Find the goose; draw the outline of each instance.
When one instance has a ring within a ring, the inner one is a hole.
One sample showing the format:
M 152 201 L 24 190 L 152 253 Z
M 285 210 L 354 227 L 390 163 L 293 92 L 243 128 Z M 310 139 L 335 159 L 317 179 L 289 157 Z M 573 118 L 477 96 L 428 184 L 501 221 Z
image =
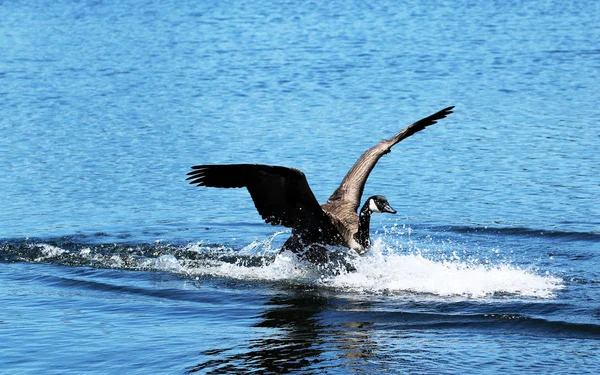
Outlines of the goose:
M 352 250 L 361 255 L 370 249 L 370 221 L 372 213 L 396 213 L 384 196 L 376 195 L 369 197 L 358 211 L 365 184 L 371 172 L 380 158 L 391 151 L 394 145 L 451 114 L 454 106 L 450 106 L 410 125 L 390 138 L 381 141 L 362 154 L 343 179 L 339 186 L 324 204 L 320 205 L 308 184 L 305 174 L 300 169 L 278 166 L 255 164 L 195 165 L 187 175 L 190 184 L 207 187 L 228 188 L 247 188 L 258 212 L 266 223 L 291 228 L 291 234 L 282 247 L 281 252 L 289 250 L 314 263 L 322 263 L 328 260 L 326 245 L 341 246 Z

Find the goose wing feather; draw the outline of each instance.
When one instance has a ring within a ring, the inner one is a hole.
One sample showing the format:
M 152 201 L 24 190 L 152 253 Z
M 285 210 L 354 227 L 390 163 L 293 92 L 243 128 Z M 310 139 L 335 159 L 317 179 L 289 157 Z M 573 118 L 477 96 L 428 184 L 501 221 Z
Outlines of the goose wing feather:
M 246 187 L 249 192 L 258 212 L 267 223 L 289 227 L 304 226 L 311 227 L 318 226 L 322 220 L 326 220 L 325 215 L 308 184 L 304 173 L 298 169 L 276 166 L 253 164 L 233 164 L 231 165 L 200 165 L 192 167 L 192 171 L 188 173 L 190 184 L 201 186 L 225 188 L 239 188 Z
M 424 129 L 451 114 L 454 107 L 453 105 L 420 120 L 408 126 L 398 133 L 389 139 L 380 141 L 379 143 L 362 154 L 362 155 L 345 176 L 342 182 L 329 199 L 325 206 L 328 210 L 340 212 L 353 213 L 357 212 L 363 192 L 365 184 L 371 172 L 380 158 L 384 155 L 390 152 L 392 147 L 404 139 L 409 137 L 415 133 Z

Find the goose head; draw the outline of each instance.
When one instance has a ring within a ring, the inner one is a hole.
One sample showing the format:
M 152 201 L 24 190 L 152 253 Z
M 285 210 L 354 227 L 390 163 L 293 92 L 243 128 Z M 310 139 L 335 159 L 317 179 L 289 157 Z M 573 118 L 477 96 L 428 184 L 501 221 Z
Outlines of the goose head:
M 369 197 L 366 202 L 365 206 L 368 210 L 372 212 L 387 213 L 395 214 L 397 211 L 393 209 L 390 205 L 388 201 L 384 196 L 380 195 L 374 195 L 376 196 Z

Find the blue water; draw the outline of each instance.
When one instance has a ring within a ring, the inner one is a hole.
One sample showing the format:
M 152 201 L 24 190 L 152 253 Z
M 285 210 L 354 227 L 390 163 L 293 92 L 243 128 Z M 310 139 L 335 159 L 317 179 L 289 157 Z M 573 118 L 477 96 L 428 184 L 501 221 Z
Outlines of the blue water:
M 600 357 L 600 52 L 600 2 L 566 1 L 281 2 L 259 1 L 246 2 L 92 1 L 0 1 L 0 373 L 174 373 L 232 374 L 237 373 L 362 374 L 421 373 L 534 373 L 597 374 Z M 313 267 L 287 254 L 276 255 L 290 231 L 262 223 L 246 190 L 197 189 L 184 181 L 191 165 L 218 163 L 263 163 L 302 168 L 318 200 L 324 202 L 363 151 L 412 122 L 453 104 L 456 113 L 399 144 L 378 163 L 366 186 L 365 195 L 384 194 L 399 214 L 374 216 L 372 226 L 373 250 L 354 262 L 357 272 L 337 274 Z

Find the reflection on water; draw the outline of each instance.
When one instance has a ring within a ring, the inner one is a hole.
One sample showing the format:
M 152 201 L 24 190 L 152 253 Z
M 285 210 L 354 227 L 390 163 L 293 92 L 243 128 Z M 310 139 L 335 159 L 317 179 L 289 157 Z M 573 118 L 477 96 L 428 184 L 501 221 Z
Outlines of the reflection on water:
M 561 304 L 544 301 L 525 300 L 519 301 L 507 299 L 502 303 L 491 304 L 481 300 L 441 299 L 434 296 L 405 297 L 365 298 L 357 299 L 327 290 L 287 285 L 277 289 L 278 293 L 262 305 L 249 331 L 237 335 L 239 341 L 222 343 L 218 346 L 200 351 L 200 358 L 197 364 L 187 368 L 187 373 L 220 374 L 259 373 L 285 374 L 290 373 L 335 373 L 386 374 L 418 369 L 420 373 L 439 373 L 440 366 L 451 373 L 461 373 L 465 364 L 473 360 L 473 353 L 478 347 L 472 347 L 469 340 L 459 343 L 466 349 L 452 357 L 438 355 L 450 345 L 456 345 L 463 335 L 471 337 L 504 335 L 508 332 L 518 332 L 520 337 L 545 335 L 549 340 L 580 339 L 598 339 L 598 325 L 551 321 L 535 317 L 560 309 Z M 516 356 L 525 348 L 509 339 L 502 341 L 503 349 Z M 480 360 L 488 355 L 491 361 L 503 356 L 498 352 L 479 352 Z M 556 353 L 562 360 L 571 356 L 569 348 Z M 508 365 L 516 371 L 521 367 L 516 362 Z
M 363 368 L 368 360 L 376 356 L 377 347 L 370 335 L 371 323 L 355 321 L 348 321 L 324 324 L 323 314 L 335 315 L 338 308 L 335 301 L 314 291 L 289 288 L 285 294 L 277 295 L 265 304 L 265 310 L 261 312 L 254 327 L 259 328 L 267 328 L 269 333 L 262 337 L 252 339 L 248 342 L 237 347 L 209 350 L 202 352 L 203 361 L 188 370 L 188 373 L 200 372 L 214 374 L 227 374 L 256 371 L 281 374 L 302 370 L 322 370 L 326 368 L 342 366 L 349 369 L 357 364 Z M 334 358 L 330 358 L 331 353 L 337 353 Z

